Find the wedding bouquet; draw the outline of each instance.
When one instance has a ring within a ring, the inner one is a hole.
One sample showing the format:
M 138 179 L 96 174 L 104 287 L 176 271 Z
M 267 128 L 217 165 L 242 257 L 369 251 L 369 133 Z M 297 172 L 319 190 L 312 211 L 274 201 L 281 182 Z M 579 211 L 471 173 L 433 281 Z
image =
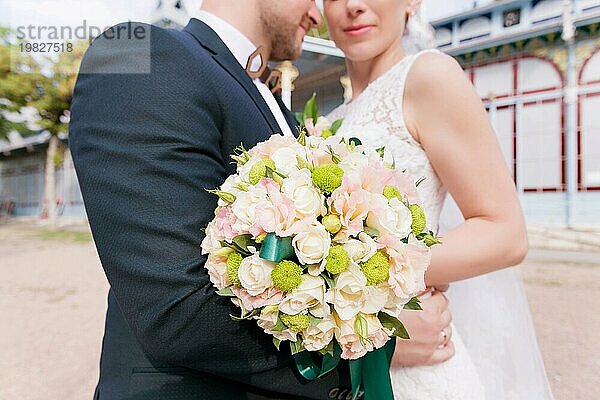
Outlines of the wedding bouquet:
M 403 308 L 420 309 L 416 295 L 425 289 L 424 275 L 430 261 L 430 246 L 438 242 L 431 232 L 426 232 L 426 221 L 414 180 L 400 170 L 383 162 L 384 149 L 369 149 L 354 138 L 347 140 L 334 135 L 342 121 L 330 123 L 322 117 L 317 118 L 314 97 L 301 117 L 305 128 L 299 137 L 276 135 L 248 150 L 241 145 L 231 157 L 237 162 L 237 173 L 228 177 L 220 189 L 210 191 L 219 196 L 215 217 L 207 226 L 201 252 L 209 256 L 205 265 L 219 295 L 229 297 L 242 310 L 238 320 L 254 320 L 273 340 L 278 349 L 282 342 L 288 342 L 293 355 L 305 350 L 330 355 L 341 350 L 341 358 L 354 360 L 382 347 L 394 336 L 409 338 L 400 318 Z

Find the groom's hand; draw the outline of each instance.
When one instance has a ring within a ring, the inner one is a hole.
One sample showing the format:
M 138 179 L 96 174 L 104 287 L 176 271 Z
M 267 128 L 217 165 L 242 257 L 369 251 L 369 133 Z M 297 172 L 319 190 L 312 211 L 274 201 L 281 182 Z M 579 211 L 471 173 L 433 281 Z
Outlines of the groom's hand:
M 452 333 L 451 326 L 452 316 L 448 308 L 448 300 L 442 292 L 435 290 L 430 297 L 421 300 L 422 311 L 413 311 L 407 310 L 402 313 L 402 321 L 410 335 L 411 340 L 397 340 L 395 352 L 392 361 L 392 366 L 406 367 L 438 364 L 449 360 L 455 353 L 454 345 L 451 339 Z

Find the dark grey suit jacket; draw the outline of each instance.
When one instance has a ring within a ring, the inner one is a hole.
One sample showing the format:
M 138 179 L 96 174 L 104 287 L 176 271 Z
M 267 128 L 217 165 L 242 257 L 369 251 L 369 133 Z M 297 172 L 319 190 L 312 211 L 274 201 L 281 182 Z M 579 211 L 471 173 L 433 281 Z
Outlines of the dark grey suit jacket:
M 236 169 L 229 156 L 241 142 L 247 149 L 280 130 L 271 112 L 251 80 L 216 34 L 202 22 L 192 19 L 183 31 L 167 30 L 143 24 L 123 24 L 113 27 L 113 33 L 122 27 L 121 38 L 99 36 L 86 53 L 74 92 L 70 129 L 70 145 L 89 220 L 98 252 L 110 286 L 98 385 L 94 398 L 104 400 L 137 399 L 181 400 L 186 399 L 312 399 L 347 398 L 349 382 L 347 363 L 318 381 L 307 382 L 298 374 L 286 348 L 278 353 L 269 337 L 253 321 L 235 322 L 228 315 L 238 312 L 228 299 L 217 296 L 204 267 L 206 258 L 200 254 L 203 229 L 213 217 L 217 198 L 204 190 L 217 188 Z M 142 28 L 150 35 L 143 40 L 133 40 L 123 32 Z M 150 67 L 149 73 L 129 74 L 146 68 Z M 295 128 L 295 119 L 286 112 L 290 124 Z

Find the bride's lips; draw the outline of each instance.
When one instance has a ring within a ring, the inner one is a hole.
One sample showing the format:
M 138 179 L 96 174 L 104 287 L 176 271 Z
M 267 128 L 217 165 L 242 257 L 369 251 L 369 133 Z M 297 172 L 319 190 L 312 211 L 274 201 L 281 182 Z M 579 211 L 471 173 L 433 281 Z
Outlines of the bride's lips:
M 371 25 L 355 25 L 348 28 L 344 29 L 344 32 L 348 35 L 353 37 L 357 37 L 365 34 L 369 32 L 375 26 Z

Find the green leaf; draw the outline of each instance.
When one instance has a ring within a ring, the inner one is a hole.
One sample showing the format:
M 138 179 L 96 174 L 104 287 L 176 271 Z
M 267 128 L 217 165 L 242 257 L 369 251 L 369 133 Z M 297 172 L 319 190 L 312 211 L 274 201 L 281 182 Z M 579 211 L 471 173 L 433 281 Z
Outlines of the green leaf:
M 304 118 L 311 118 L 313 119 L 313 123 L 316 124 L 318 116 L 318 113 L 316 101 L 316 93 L 313 93 L 312 97 L 309 99 L 305 105 L 304 112 Z
M 290 344 L 291 354 L 294 355 L 301 352 L 306 350 L 303 344 L 300 339 L 299 340 L 298 338 L 296 342 L 290 342 Z
M 227 286 L 229 287 L 226 287 L 217 291 L 216 292 L 217 295 L 224 297 L 238 297 L 232 292 L 231 287 L 232 286 Z
M 384 158 L 385 150 L 385 146 L 382 147 L 378 148 L 377 147 L 376 151 L 382 159 Z
M 306 129 L 302 129 L 297 139 L 298 143 L 303 146 L 306 146 L 306 139 L 307 133 Z
M 247 314 L 243 314 L 239 317 L 229 314 L 232 320 L 237 321 L 249 320 L 253 318 L 255 316 L 260 314 L 261 310 L 259 309 L 255 309 L 253 310 Z
M 249 251 L 248 246 L 257 247 L 257 245 L 252 238 L 252 234 L 242 234 L 244 235 L 239 235 L 233 238 L 233 244 L 234 244 L 245 253 L 250 254 L 250 249 Z
M 212 194 L 216 194 L 220 199 L 229 204 L 234 202 L 236 200 L 236 196 L 230 193 L 218 190 L 216 190 L 204 189 L 208 192 Z
M 284 324 L 279 315 L 278 314 L 277 322 L 271 330 L 273 331 L 280 332 L 285 330 L 286 328 L 285 324 Z
M 388 329 L 393 331 L 393 335 L 400 338 L 405 339 L 410 339 L 408 332 L 402 322 L 396 318 L 389 315 L 383 312 L 378 313 L 378 317 L 383 326 Z
M 281 340 L 277 339 L 278 338 L 273 337 L 273 343 L 277 350 L 279 351 L 280 349 Z
M 306 160 L 299 155 L 296 155 L 297 164 L 299 169 L 303 169 L 305 168 L 311 171 L 313 169 L 307 160 Z
M 421 304 L 420 306 L 420 301 L 417 297 L 413 297 L 409 302 L 405 304 L 403 308 L 407 310 L 411 310 L 422 311 Z
M 304 118 L 304 113 L 302 112 L 296 112 L 295 115 L 296 120 L 301 123 L 301 126 L 305 125 L 304 124 L 305 119 Z
M 320 354 L 325 355 L 329 354 L 329 355 L 333 357 L 334 356 L 334 352 L 335 340 L 332 340 L 326 347 L 320 350 L 319 351 Z
M 337 164 L 340 162 L 341 162 L 341 158 L 335 152 L 332 147 L 328 145 L 328 154 L 330 154 L 334 163 Z
M 324 279 L 326 283 L 329 288 L 333 288 L 334 286 L 334 280 L 329 276 L 327 272 L 323 272 L 320 276 Z
M 376 229 L 368 226 L 365 226 L 364 229 L 363 229 L 366 234 L 373 238 L 376 238 L 380 236 L 380 232 Z
M 309 318 L 311 327 L 312 326 L 315 326 L 319 324 L 323 319 L 324 318 L 318 318 L 313 316 L 312 314 L 308 313 Z
M 343 119 L 339 119 L 335 121 L 332 124 L 330 129 L 333 134 L 334 134 L 338 131 L 341 126 L 343 122 Z

